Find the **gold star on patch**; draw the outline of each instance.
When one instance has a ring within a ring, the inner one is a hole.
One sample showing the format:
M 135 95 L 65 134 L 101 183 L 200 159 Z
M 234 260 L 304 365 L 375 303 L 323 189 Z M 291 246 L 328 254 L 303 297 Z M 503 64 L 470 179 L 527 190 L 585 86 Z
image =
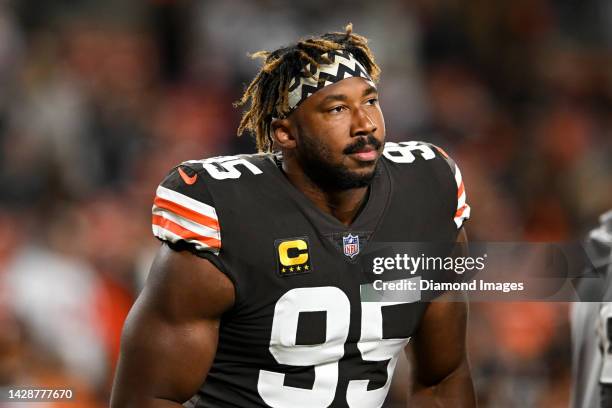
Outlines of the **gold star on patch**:
M 295 270 L 293 269 L 295 268 L 291 267 L 288 269 L 292 272 Z
M 299 266 L 297 266 L 296 269 L 297 271 L 301 271 L 301 267 Z
M 307 265 L 305 265 L 304 268 L 305 270 L 309 270 L 309 266 Z
M 281 270 L 283 273 L 287 271 L 286 270 L 285 268 L 281 268 L 283 269 Z

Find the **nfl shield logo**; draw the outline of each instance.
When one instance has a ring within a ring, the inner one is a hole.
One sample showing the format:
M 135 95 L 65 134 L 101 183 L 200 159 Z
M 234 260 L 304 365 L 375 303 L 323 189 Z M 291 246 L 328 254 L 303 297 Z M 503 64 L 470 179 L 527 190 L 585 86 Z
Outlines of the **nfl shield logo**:
M 352 258 L 358 254 L 360 249 L 359 244 L 359 236 L 354 236 L 351 234 L 343 237 L 343 244 L 344 254 L 349 257 Z

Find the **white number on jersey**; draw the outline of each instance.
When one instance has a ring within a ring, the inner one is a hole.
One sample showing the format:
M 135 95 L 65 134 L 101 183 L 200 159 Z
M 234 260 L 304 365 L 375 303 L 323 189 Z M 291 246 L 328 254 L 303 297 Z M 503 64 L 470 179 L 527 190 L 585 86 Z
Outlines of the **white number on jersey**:
M 382 361 L 389 360 L 387 367 L 387 380 L 384 386 L 380 388 L 368 391 L 368 386 L 369 380 L 353 380 L 349 382 L 347 393 L 347 400 L 349 407 L 379 407 L 383 404 L 389 389 L 394 371 L 399 357 L 399 352 L 405 347 L 410 338 L 403 338 L 383 339 L 383 330 L 382 307 L 398 304 L 402 302 L 364 302 L 360 305 L 362 310 L 361 327 L 362 327 L 360 340 L 357 345 L 364 361 Z
M 186 163 L 197 163 L 202 164 L 203 168 L 214 178 L 219 180 L 230 179 L 238 179 L 243 174 L 235 167 L 239 165 L 244 167 L 249 170 L 252 174 L 257 175 L 263 172 L 256 166 L 246 160 L 246 159 L 234 156 L 221 156 L 203 160 L 191 161 Z
M 261 370 L 258 382 L 258 391 L 264 401 L 272 407 L 301 407 L 308 408 L 327 407 L 333 401 L 338 380 L 338 362 L 344 354 L 344 344 L 348 336 L 350 315 L 350 303 L 344 292 L 334 287 L 318 287 L 314 288 L 295 288 L 286 293 L 276 302 L 269 350 L 279 364 L 298 366 L 315 366 L 315 381 L 311 390 L 287 386 L 283 385 L 285 374 Z M 326 311 L 326 342 L 318 345 L 296 345 L 299 312 L 312 312 L 315 311 Z
M 383 154 L 386 158 L 396 163 L 411 163 L 415 161 L 417 157 L 412 153 L 416 151 L 420 152 L 420 156 L 425 160 L 430 160 L 435 158 L 435 153 L 429 145 L 416 141 L 412 141 L 408 142 L 402 142 L 398 143 L 392 142 L 387 142 L 384 147 Z
M 329 406 L 335 398 L 339 375 L 338 363 L 344 354 L 344 345 L 347 339 L 351 312 L 348 298 L 342 290 L 336 287 L 312 287 L 291 289 L 278 300 L 275 306 L 269 350 L 279 364 L 298 366 L 314 366 L 315 378 L 312 389 L 298 388 L 284 385 L 285 374 L 260 369 L 258 383 L 258 391 L 263 400 L 272 407 L 321 408 Z M 382 307 L 409 302 L 362 302 L 361 336 L 357 345 L 364 361 L 389 361 L 387 365 L 387 381 L 382 388 L 367 391 L 369 380 L 351 380 L 348 386 L 346 398 L 349 407 L 355 408 L 376 407 L 382 406 L 388 391 L 399 353 L 408 342 L 409 338 L 383 339 L 383 328 Z M 296 345 L 297 327 L 300 312 L 315 312 L 322 311 L 326 313 L 326 342 L 316 345 Z

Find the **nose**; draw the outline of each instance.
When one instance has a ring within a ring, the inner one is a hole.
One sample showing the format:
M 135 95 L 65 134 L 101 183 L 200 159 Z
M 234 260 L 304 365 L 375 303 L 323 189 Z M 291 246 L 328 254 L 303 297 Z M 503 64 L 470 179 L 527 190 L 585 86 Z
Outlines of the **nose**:
M 359 108 L 354 111 L 351 131 L 353 137 L 369 135 L 374 133 L 378 129 L 375 123 L 365 110 L 363 108 Z

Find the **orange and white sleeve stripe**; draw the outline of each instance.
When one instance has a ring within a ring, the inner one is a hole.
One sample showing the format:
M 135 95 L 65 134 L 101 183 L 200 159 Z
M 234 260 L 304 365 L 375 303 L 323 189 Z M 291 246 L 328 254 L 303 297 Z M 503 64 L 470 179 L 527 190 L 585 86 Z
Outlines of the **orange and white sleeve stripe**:
M 461 228 L 465 220 L 469 218 L 471 209 L 466 200 L 466 196 L 465 187 L 463 182 L 461 173 L 459 167 L 454 163 L 453 169 L 455 180 L 458 188 L 457 193 L 457 205 L 456 212 L 454 216 L 454 221 L 458 229 Z
M 221 245 L 220 228 L 217 215 L 214 207 L 167 188 L 160 185 L 157 189 L 152 210 L 152 229 L 155 236 L 162 240 L 173 243 L 184 241 L 194 246 L 196 250 L 211 252 L 218 255 Z

